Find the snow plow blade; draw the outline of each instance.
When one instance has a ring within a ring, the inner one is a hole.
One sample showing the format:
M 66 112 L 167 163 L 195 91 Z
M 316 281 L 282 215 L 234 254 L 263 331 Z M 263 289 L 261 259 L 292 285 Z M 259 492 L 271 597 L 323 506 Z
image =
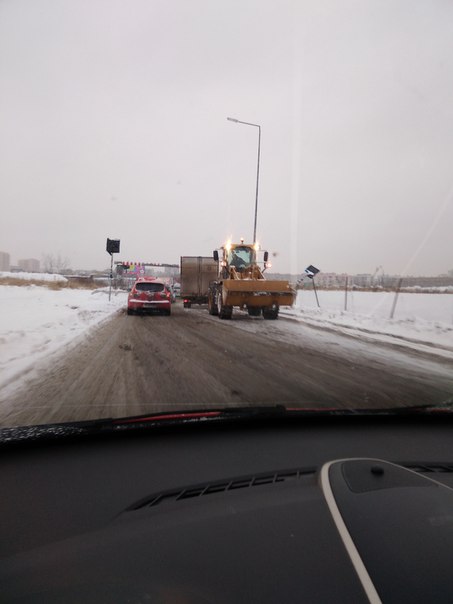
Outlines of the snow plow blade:
M 246 279 L 227 279 L 223 281 L 223 303 L 228 306 L 268 307 L 272 305 L 283 306 L 292 306 L 296 298 L 296 291 L 290 287 L 289 282 L 284 280 Z

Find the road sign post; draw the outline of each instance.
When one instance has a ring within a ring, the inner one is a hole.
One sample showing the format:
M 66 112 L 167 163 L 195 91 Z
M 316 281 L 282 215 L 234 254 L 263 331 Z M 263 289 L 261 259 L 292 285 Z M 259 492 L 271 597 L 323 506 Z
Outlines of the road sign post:
M 315 283 L 315 276 L 321 271 L 312 265 L 309 265 L 305 270 L 306 275 L 307 274 L 308 278 L 312 279 L 314 291 L 318 308 L 320 307 L 318 296 Z
M 110 274 L 109 283 L 109 303 L 111 299 L 112 282 L 113 278 L 113 253 L 120 253 L 120 239 L 111 239 L 107 238 L 106 247 L 106 251 L 110 254 L 111 258 Z

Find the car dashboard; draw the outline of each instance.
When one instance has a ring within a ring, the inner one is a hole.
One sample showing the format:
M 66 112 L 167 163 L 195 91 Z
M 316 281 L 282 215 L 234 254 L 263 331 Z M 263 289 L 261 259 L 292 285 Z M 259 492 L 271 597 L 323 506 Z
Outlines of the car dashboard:
M 449 575 L 453 537 L 453 450 L 452 425 L 449 416 L 422 417 L 332 417 L 221 423 L 200 422 L 63 439 L 58 438 L 3 444 L 0 460 L 1 496 L 0 581 L 2 602 L 155 602 L 159 603 L 302 602 L 453 602 L 453 583 Z

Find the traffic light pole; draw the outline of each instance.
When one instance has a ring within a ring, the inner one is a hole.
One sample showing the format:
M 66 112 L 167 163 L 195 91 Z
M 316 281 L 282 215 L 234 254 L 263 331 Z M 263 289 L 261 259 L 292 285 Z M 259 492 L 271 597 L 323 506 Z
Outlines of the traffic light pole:
M 106 249 L 107 253 L 109 253 L 111 257 L 110 277 L 109 294 L 109 303 L 111 299 L 111 294 L 113 275 L 113 253 L 120 253 L 120 239 L 113 239 L 107 238 Z
M 110 276 L 109 295 L 109 303 L 111 300 L 112 283 L 113 277 L 113 252 L 111 255 L 111 259 Z

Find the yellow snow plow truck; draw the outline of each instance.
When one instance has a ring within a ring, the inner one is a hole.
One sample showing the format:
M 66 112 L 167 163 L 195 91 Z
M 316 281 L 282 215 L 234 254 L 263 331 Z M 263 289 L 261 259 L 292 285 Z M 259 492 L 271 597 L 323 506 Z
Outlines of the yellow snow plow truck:
M 286 280 L 266 280 L 263 273 L 269 265 L 267 252 L 260 252 L 258 244 L 244 244 L 242 240 L 239 244 L 228 243 L 213 252 L 214 259 L 218 264 L 218 279 L 209 283 L 208 296 L 208 308 L 210 314 L 217 315 L 222 319 L 231 319 L 234 306 L 244 310 L 247 309 L 249 316 L 258 316 L 262 314 L 264 319 L 277 319 L 280 306 L 290 306 L 295 302 L 296 292 Z M 259 263 L 257 257 L 263 253 L 263 260 Z

